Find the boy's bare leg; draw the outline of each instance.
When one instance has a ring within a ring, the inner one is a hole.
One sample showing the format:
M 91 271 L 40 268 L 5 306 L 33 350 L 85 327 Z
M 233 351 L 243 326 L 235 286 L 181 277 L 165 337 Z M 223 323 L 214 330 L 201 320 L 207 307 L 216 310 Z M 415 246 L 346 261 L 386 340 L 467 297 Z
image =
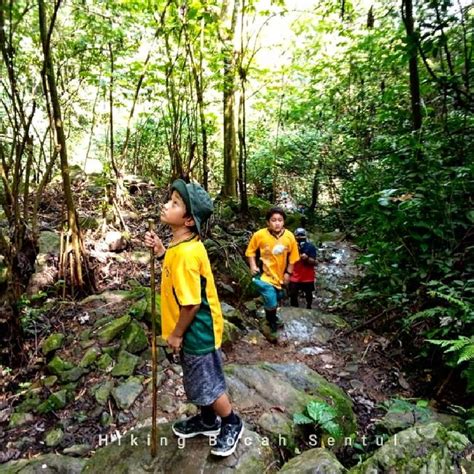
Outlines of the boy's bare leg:
M 222 418 L 230 415 L 232 411 L 232 406 L 228 397 L 226 393 L 224 393 L 217 400 L 216 399 L 212 405 L 212 406 L 216 414 Z

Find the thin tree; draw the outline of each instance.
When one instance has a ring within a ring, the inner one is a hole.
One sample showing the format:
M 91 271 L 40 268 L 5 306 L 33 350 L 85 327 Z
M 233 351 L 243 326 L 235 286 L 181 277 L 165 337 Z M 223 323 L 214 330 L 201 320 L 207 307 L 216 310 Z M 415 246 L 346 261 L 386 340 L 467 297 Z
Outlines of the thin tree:
M 410 89 L 411 97 L 411 103 L 413 126 L 413 130 L 417 131 L 421 129 L 422 125 L 421 99 L 420 88 L 420 83 L 418 70 L 417 51 L 418 35 L 415 30 L 413 14 L 413 5 L 412 0 L 402 0 L 402 16 L 405 26 L 408 42 L 409 64 Z
M 73 197 L 69 173 L 66 138 L 65 134 L 56 82 L 51 46 L 51 38 L 60 6 L 62 0 L 55 0 L 53 11 L 49 24 L 47 22 L 44 0 L 38 0 L 40 35 L 44 59 L 42 73 L 45 77 L 45 84 L 47 88 L 44 93 L 49 99 L 51 106 L 50 123 L 53 136 L 54 144 L 59 153 L 62 180 L 67 212 L 67 241 L 62 259 L 65 267 L 69 264 L 72 293 L 76 289 L 90 291 L 93 285 L 90 276 L 81 237 L 78 219 Z

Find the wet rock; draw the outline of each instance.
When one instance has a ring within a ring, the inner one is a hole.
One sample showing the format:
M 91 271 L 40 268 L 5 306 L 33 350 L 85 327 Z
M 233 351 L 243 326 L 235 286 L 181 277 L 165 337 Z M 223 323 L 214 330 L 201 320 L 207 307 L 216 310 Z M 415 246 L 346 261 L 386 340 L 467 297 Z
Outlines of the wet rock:
M 122 336 L 122 347 L 126 350 L 131 353 L 136 353 L 141 351 L 148 346 L 148 339 L 144 329 L 141 325 L 133 321 L 125 330 Z
M 125 383 L 121 384 L 117 387 L 112 390 L 112 395 L 116 401 L 117 405 L 120 409 L 128 409 L 132 405 L 143 389 L 143 387 L 139 379 L 135 377 L 130 377 Z
M 16 461 L 12 461 L 2 465 L 0 468 L 0 472 L 4 472 L 6 474 L 34 474 L 38 473 L 51 474 L 63 473 L 72 474 L 79 474 L 81 473 L 86 462 L 86 460 L 80 459 L 75 459 L 68 456 L 58 455 L 50 453 L 31 459 L 24 459 Z
M 305 355 L 318 355 L 325 352 L 325 349 L 318 347 L 303 347 L 299 352 Z
M 58 428 L 50 430 L 46 435 L 45 438 L 45 442 L 46 446 L 51 447 L 55 447 L 59 445 L 61 443 L 64 438 L 64 432 L 59 428 Z
M 449 474 L 453 472 L 453 466 L 461 459 L 466 458 L 462 453 L 470 444 L 468 438 L 459 432 L 448 430 L 439 423 L 416 426 L 398 433 L 391 438 L 368 459 L 361 464 L 348 471 L 353 474 L 364 474 L 372 472 L 392 472 Z M 473 460 L 463 459 L 470 464 L 469 472 L 473 472 L 474 464 Z
M 341 474 L 347 471 L 340 463 L 336 457 L 328 450 L 324 448 L 314 448 L 306 451 L 287 462 L 279 472 L 287 474 Z
M 139 357 L 130 353 L 126 351 L 120 351 L 117 363 L 110 373 L 114 376 L 128 376 L 132 375 L 138 362 L 140 359 Z
M 276 460 L 270 447 L 265 446 L 258 434 L 245 428 L 243 436 L 234 454 L 226 458 L 216 458 L 210 454 L 209 438 L 203 437 L 198 437 L 186 440 L 184 445 L 178 445 L 178 441 L 171 431 L 171 424 L 160 424 L 158 428 L 158 456 L 152 460 L 150 453 L 150 448 L 147 444 L 147 439 L 150 433 L 150 427 L 146 427 L 135 430 L 121 440 L 120 446 L 116 442 L 97 450 L 85 466 L 83 473 L 96 473 L 110 470 L 110 466 L 114 466 L 114 472 L 119 472 L 123 474 L 134 474 L 178 472 L 182 474 L 193 474 L 197 472 L 205 474 L 229 474 L 233 473 L 252 474 L 260 474 Z
M 336 331 L 347 327 L 347 323 L 338 316 L 333 314 L 327 314 L 315 309 L 308 309 L 289 307 L 281 307 L 279 314 L 280 318 L 285 325 L 280 331 L 280 338 L 284 341 L 306 345 L 310 343 L 324 344 L 334 335 Z
M 44 355 L 48 355 L 47 354 L 56 350 L 62 347 L 65 338 L 64 334 L 60 333 L 55 333 L 51 335 L 42 343 L 41 349 Z
M 129 325 L 131 321 L 131 315 L 126 315 L 113 321 L 108 324 L 102 329 L 99 331 L 98 336 L 99 340 L 103 343 L 108 343 L 111 341 Z

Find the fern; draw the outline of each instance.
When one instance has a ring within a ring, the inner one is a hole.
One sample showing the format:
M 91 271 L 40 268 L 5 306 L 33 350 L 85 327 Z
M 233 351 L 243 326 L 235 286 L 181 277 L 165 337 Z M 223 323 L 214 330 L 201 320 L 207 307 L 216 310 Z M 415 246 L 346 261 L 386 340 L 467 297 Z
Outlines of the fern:
M 458 364 L 462 362 L 469 361 L 474 359 L 474 336 L 471 343 L 463 348 L 461 352 L 458 360 Z
M 469 338 L 465 336 L 460 336 L 455 340 L 433 340 L 429 339 L 426 341 L 446 349 L 445 350 L 444 353 L 455 352 L 459 352 L 457 363 L 459 364 L 465 361 L 470 360 L 474 357 L 474 335 Z
M 443 299 L 447 301 L 453 305 L 457 306 L 465 312 L 465 314 L 472 312 L 472 309 L 469 304 L 466 303 L 460 299 L 453 296 L 449 294 L 439 292 L 439 291 L 434 290 L 429 292 L 430 296 L 437 297 Z

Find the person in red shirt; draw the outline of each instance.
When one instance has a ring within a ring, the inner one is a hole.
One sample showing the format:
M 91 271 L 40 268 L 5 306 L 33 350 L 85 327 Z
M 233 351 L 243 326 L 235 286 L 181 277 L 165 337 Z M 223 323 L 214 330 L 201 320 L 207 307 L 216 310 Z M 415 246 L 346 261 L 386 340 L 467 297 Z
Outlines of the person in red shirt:
M 304 292 L 307 305 L 307 309 L 311 309 L 312 305 L 315 275 L 316 253 L 316 248 L 311 242 L 307 241 L 307 237 L 306 230 L 302 228 L 297 228 L 294 232 L 299 248 L 300 260 L 294 264 L 293 271 L 290 279 L 289 288 L 290 304 L 294 307 L 298 307 L 298 296 L 301 290 Z

